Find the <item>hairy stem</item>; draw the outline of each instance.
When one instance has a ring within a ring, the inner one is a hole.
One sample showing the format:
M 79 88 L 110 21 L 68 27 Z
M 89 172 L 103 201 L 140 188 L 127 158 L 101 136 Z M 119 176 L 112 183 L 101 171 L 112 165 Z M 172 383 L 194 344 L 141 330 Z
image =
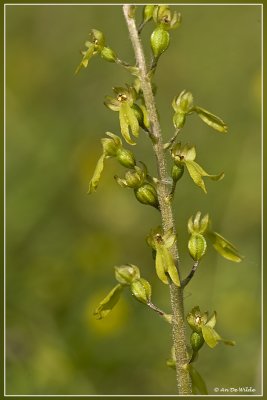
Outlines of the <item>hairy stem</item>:
M 131 5 L 124 5 L 123 10 L 130 37 L 134 51 L 137 64 L 139 71 L 139 76 L 147 110 L 150 123 L 151 134 L 154 152 L 156 157 L 159 181 L 157 189 L 163 228 L 165 232 L 172 228 L 175 230 L 174 225 L 173 211 L 169 199 L 169 192 L 168 183 L 170 179 L 167 172 L 163 141 L 159 122 L 157 114 L 155 101 L 149 76 L 142 46 L 139 37 L 135 20 L 132 14 L 133 9 Z M 177 386 L 179 395 L 187 395 L 192 393 L 191 382 L 189 373 L 186 367 L 189 361 L 186 346 L 185 325 L 184 318 L 183 295 L 183 289 L 170 282 L 170 293 L 173 316 L 172 326 L 173 340 L 173 344 L 175 349 L 176 365 Z M 179 273 L 179 258 L 177 245 L 175 242 L 170 250 Z

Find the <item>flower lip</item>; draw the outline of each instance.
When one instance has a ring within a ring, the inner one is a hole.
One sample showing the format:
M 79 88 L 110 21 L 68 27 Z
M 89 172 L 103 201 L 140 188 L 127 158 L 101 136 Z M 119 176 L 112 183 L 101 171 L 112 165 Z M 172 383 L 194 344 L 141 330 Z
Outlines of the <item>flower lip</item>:
M 158 232 L 155 236 L 155 241 L 156 239 L 157 243 L 161 244 L 165 242 L 164 241 L 162 237 Z
M 164 16 L 161 20 L 162 22 L 167 24 L 170 23 L 170 18 L 168 16 Z
M 127 100 L 127 95 L 125 94 L 119 93 L 117 97 L 117 100 L 121 102 L 123 102 Z

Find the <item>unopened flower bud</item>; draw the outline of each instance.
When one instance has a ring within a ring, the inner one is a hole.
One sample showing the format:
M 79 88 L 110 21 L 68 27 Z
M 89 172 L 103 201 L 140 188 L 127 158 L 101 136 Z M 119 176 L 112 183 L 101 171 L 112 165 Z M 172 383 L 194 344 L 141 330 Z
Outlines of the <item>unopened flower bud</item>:
M 140 272 L 138 267 L 134 265 L 130 264 L 129 265 L 119 266 L 120 267 L 115 267 L 115 276 L 118 282 L 125 285 L 130 285 L 134 280 L 139 279 L 140 279 Z
M 142 278 L 135 280 L 131 283 L 131 291 L 133 295 L 138 301 L 143 303 L 146 304 L 150 302 L 151 298 L 151 286 L 148 281 Z
M 210 222 L 208 213 L 201 218 L 201 213 L 199 210 L 194 217 L 194 219 L 192 215 L 188 221 L 188 229 L 189 233 L 197 233 L 204 234 L 207 230 Z
M 169 44 L 169 40 L 170 40 L 168 31 L 165 30 L 161 27 L 157 27 L 153 32 L 150 39 L 151 45 L 152 50 L 155 57 L 156 58 L 157 58 L 168 48 Z
M 155 5 L 146 5 L 145 7 L 144 5 L 143 12 L 143 20 L 146 22 L 150 20 L 152 18 L 154 9 L 155 7 Z
M 109 62 L 116 62 L 117 58 L 117 56 L 115 52 L 110 48 L 108 47 L 104 47 L 101 52 L 101 55 L 103 59 Z
M 207 246 L 206 241 L 203 235 L 199 234 L 192 234 L 189 240 L 188 245 L 189 252 L 194 261 L 198 261 L 203 257 L 206 251 Z
M 148 205 L 150 205 L 156 208 L 160 207 L 159 206 L 157 194 L 156 190 L 151 184 L 147 183 L 145 183 L 140 187 L 135 190 L 135 195 L 138 201 L 143 204 Z
M 142 185 L 143 181 L 143 176 L 135 170 L 133 171 L 127 171 L 125 175 L 125 179 L 128 187 L 132 188 L 137 189 Z
M 133 153 L 127 149 L 121 148 L 117 151 L 117 153 L 116 157 L 120 164 L 128 168 L 134 168 L 134 167 L 136 164 L 135 158 Z
M 104 151 L 105 156 L 110 157 L 115 157 L 117 153 L 118 149 L 118 144 L 111 138 L 105 138 L 101 139 L 101 140 L 103 148 L 103 153 Z
M 186 92 L 188 91 L 184 90 L 180 93 L 180 95 L 175 97 L 172 103 L 172 105 L 175 111 L 177 112 L 181 112 L 186 114 L 190 112 L 192 110 L 193 106 L 193 96 L 191 92 Z

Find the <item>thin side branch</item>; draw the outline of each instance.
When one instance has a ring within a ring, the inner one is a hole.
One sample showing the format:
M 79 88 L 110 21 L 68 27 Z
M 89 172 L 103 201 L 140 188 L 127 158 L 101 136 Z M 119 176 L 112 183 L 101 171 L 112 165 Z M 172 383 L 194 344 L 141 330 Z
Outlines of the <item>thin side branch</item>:
M 186 287 L 189 282 L 190 282 L 194 275 L 196 271 L 199 264 L 199 261 L 195 261 L 191 270 L 186 278 L 182 281 L 181 285 L 184 289 Z

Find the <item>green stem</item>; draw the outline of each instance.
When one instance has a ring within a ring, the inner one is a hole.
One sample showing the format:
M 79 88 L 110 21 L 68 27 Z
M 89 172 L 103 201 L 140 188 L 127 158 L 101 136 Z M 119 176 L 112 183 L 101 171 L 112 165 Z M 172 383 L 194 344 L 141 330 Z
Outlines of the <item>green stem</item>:
M 191 270 L 187 277 L 183 280 L 181 285 L 184 289 L 186 285 L 190 282 L 194 275 L 196 271 L 199 264 L 199 261 L 195 261 Z
M 131 5 L 124 5 L 123 10 L 130 37 L 134 51 L 137 64 L 139 68 L 139 76 L 150 123 L 153 147 L 156 158 L 159 180 L 157 187 L 163 229 L 165 233 L 172 227 L 175 231 L 172 207 L 168 200 L 169 192 L 168 183 L 170 179 L 167 172 L 163 141 L 159 122 L 157 114 L 155 101 L 153 93 L 150 79 L 147 72 L 147 67 L 142 46 L 139 37 L 135 20 L 132 14 L 132 10 Z M 177 385 L 179 395 L 187 395 L 192 394 L 191 382 L 188 370 L 186 367 L 189 361 L 186 346 L 183 298 L 183 289 L 171 283 L 169 284 L 170 291 L 171 303 L 173 315 L 172 327 L 173 339 L 173 344 L 175 349 Z M 177 244 L 175 243 L 170 250 L 179 273 L 179 258 Z

